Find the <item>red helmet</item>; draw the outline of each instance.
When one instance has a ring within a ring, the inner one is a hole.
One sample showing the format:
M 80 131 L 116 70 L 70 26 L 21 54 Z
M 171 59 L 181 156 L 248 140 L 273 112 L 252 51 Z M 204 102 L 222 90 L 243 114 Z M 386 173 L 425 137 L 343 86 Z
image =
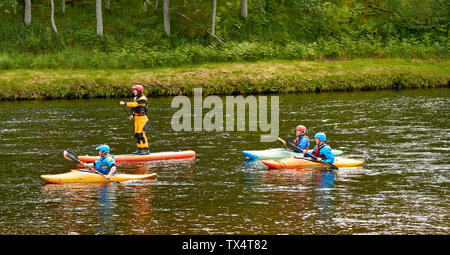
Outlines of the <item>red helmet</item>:
M 144 87 L 141 85 L 134 85 L 132 88 L 142 93 L 144 91 Z
M 296 130 L 301 131 L 303 133 L 307 132 L 306 131 L 306 127 L 302 125 L 298 125 L 296 128 Z

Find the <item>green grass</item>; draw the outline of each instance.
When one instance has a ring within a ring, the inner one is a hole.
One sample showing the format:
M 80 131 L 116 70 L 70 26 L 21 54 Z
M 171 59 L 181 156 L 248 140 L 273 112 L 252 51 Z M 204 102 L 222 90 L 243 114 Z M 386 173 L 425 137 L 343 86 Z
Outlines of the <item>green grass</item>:
M 130 87 L 136 83 L 144 84 L 147 96 L 158 96 L 191 95 L 193 88 L 199 87 L 204 88 L 204 94 L 230 95 L 239 94 L 290 93 L 336 91 L 371 90 L 415 88 L 449 87 L 450 71 L 449 61 L 443 61 L 391 59 L 356 59 L 345 61 L 299 61 L 279 60 L 231 63 L 212 63 L 189 66 L 182 66 L 174 68 L 163 67 L 148 69 L 106 69 L 102 70 L 88 69 L 24 69 L 0 70 L 0 100 L 35 99 L 110 97 L 128 97 L 132 95 Z
M 411 44 L 397 41 L 391 44 L 380 46 L 372 50 L 367 50 L 377 42 L 367 41 L 355 41 L 351 42 L 360 45 L 356 48 L 336 39 L 317 43 L 290 42 L 284 45 L 267 42 L 231 42 L 224 45 L 214 45 L 204 46 L 194 43 L 182 45 L 169 49 L 154 47 L 125 47 L 107 52 L 83 49 L 64 49 L 57 52 L 34 53 L 7 51 L 0 51 L 0 69 L 39 69 L 63 67 L 69 69 L 142 69 L 158 67 L 177 67 L 185 65 L 213 63 L 271 60 L 345 60 L 361 58 L 391 58 L 448 60 L 447 46 L 440 43 L 428 44 Z

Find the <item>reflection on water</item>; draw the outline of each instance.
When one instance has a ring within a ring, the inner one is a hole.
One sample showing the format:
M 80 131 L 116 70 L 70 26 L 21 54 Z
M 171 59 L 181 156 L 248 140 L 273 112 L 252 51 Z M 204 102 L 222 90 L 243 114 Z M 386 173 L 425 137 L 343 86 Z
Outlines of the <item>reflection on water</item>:
M 52 221 L 63 223 L 62 229 L 55 229 L 55 233 L 70 234 L 109 234 L 120 233 L 120 227 L 116 224 L 123 224 L 130 227 L 125 233 L 141 234 L 146 232 L 150 226 L 152 209 L 151 202 L 154 196 L 151 185 L 152 181 L 126 181 L 119 184 L 109 183 L 81 183 L 47 184 L 43 185 L 41 191 L 44 210 L 55 214 L 47 214 L 47 222 L 51 223 Z M 123 215 L 129 216 L 123 219 Z M 64 232 L 60 232 L 63 228 Z
M 177 109 L 170 109 L 171 98 L 150 98 L 150 114 L 151 129 L 148 136 L 152 152 L 167 151 L 169 146 L 181 150 L 194 149 L 197 156 L 195 160 L 183 160 L 119 164 L 119 172 L 136 174 L 157 173 L 157 180 L 128 181 L 119 183 L 45 184 L 38 176 L 67 172 L 77 165 L 61 156 L 66 148 L 80 155 L 95 154 L 96 145 L 107 143 L 111 146 L 113 154 L 125 154 L 136 150 L 132 124 L 124 115 L 116 99 L 107 99 L 0 102 L 0 160 L 3 166 L 0 170 L 0 234 L 445 234 L 449 233 L 449 221 L 448 190 L 450 164 L 448 162 L 450 137 L 448 116 L 450 93 L 448 89 L 280 95 L 280 138 L 293 138 L 293 127 L 299 124 L 306 125 L 310 138 L 317 132 L 326 132 L 329 145 L 343 151 L 346 157 L 364 159 L 365 165 L 361 168 L 340 168 L 337 172 L 320 169 L 288 170 L 270 170 L 258 160 L 246 160 L 241 151 L 282 147 L 279 142 L 261 144 L 259 132 L 175 132 L 170 127 L 171 116 Z
M 267 185 L 266 189 L 278 200 L 280 199 L 293 201 L 292 207 L 296 208 L 297 225 L 307 229 L 299 229 L 301 235 L 310 230 L 310 226 L 304 224 L 306 216 L 312 219 L 316 229 L 314 234 L 329 234 L 333 233 L 332 228 L 333 211 L 334 207 L 333 205 L 336 198 L 334 192 L 335 172 L 326 170 L 314 169 L 304 169 L 302 170 L 273 170 L 267 171 L 265 181 Z M 306 215 L 301 212 L 308 211 Z
M 100 234 L 104 234 L 113 233 L 114 228 L 113 211 L 117 205 L 116 200 L 118 185 L 111 183 L 68 183 L 64 184 L 45 184 L 42 188 L 42 198 L 47 211 L 57 213 L 49 217 L 61 222 L 67 222 L 64 225 L 67 234 L 83 234 L 86 229 L 84 225 L 89 225 L 93 223 L 89 221 L 95 218 L 96 226 Z M 59 208 L 63 210 L 53 210 Z

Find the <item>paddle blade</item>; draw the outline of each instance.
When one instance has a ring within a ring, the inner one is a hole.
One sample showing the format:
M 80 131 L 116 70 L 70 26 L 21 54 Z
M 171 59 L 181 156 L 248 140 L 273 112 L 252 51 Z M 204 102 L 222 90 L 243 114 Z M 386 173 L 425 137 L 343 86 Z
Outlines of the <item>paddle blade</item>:
M 75 154 L 70 152 L 66 150 L 63 153 L 64 157 L 67 159 L 80 163 L 82 163 Z
M 287 140 L 286 143 L 286 147 L 288 147 L 288 148 L 293 150 L 297 150 L 301 149 L 295 144 L 296 143 L 290 140 Z
M 282 138 L 278 137 L 277 139 L 284 144 L 286 144 L 286 143 Z
M 285 139 L 284 141 L 282 138 L 278 137 L 277 139 L 281 142 L 282 142 L 286 149 L 289 149 L 286 145 Z

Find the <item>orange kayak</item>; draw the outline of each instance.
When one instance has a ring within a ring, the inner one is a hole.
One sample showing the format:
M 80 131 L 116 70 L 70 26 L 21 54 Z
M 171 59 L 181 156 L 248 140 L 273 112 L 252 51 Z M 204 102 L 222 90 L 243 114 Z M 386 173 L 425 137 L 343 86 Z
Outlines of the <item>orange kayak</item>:
M 312 167 L 325 167 L 330 168 L 327 164 L 319 163 L 309 158 L 284 158 L 286 159 L 274 160 L 262 160 L 263 163 L 269 167 L 269 169 L 296 169 Z M 360 160 L 353 159 L 340 157 L 335 157 L 335 162 L 332 164 L 338 167 L 354 167 L 363 165 L 364 161 Z
M 195 151 L 189 150 L 188 151 L 168 152 L 160 152 L 152 153 L 145 155 L 129 154 L 117 155 L 113 155 L 116 162 L 126 161 L 130 162 L 139 161 L 151 161 L 162 160 L 185 159 L 191 159 L 195 158 Z M 82 162 L 91 163 L 97 160 L 100 156 L 90 156 L 87 155 L 83 156 L 77 156 Z
M 71 170 L 70 172 L 59 174 L 41 175 L 41 178 L 51 183 L 79 183 L 106 182 L 110 182 L 109 180 L 100 175 L 89 170 Z M 121 173 L 111 176 L 111 179 L 119 182 L 124 181 L 130 180 L 134 180 L 153 179 L 157 177 L 157 173 L 145 174 L 119 174 Z

